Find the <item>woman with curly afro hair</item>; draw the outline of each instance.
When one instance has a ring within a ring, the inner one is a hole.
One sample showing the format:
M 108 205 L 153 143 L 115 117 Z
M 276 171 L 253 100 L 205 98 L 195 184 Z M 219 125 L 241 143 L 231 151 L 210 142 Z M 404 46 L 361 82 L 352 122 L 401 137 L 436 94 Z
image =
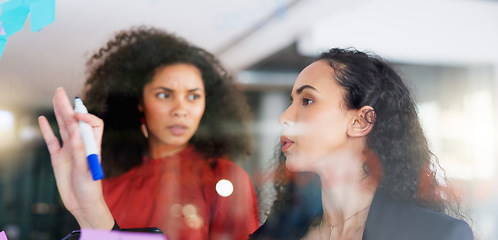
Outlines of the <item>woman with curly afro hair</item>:
M 457 201 L 453 201 L 451 192 L 436 180 L 435 169 L 439 164 L 430 151 L 417 115 L 415 104 L 408 89 L 398 74 L 380 57 L 353 49 L 333 49 L 323 53 L 300 73 L 296 80 L 291 93 L 292 103 L 279 119 L 284 129 L 282 135 L 280 161 L 276 173 L 277 198 L 265 223 L 249 239 L 314 239 L 425 240 L 429 239 L 438 240 L 473 239 L 473 233 L 468 224 L 460 218 L 466 218 L 461 212 Z
M 65 144 L 61 147 L 57 141 L 53 141 L 53 134 L 45 118 L 40 117 L 40 125 L 50 151 L 59 191 L 66 207 L 74 215 L 81 227 L 109 229 L 114 228 L 141 228 L 156 227 L 163 231 L 168 239 L 246 239 L 259 225 L 256 195 L 249 175 L 231 160 L 238 161 L 248 156 L 251 151 L 251 138 L 249 134 L 249 108 L 243 95 L 229 74 L 212 54 L 176 36 L 154 28 L 139 27 L 119 32 L 88 61 L 89 76 L 86 82 L 83 100 L 91 114 L 72 114 L 64 89 L 57 89 L 54 99 L 54 107 L 62 138 Z M 78 134 L 70 130 L 78 120 L 86 121 L 96 129 L 96 136 L 102 136 L 101 149 L 102 163 L 106 178 L 100 183 L 87 178 L 88 170 L 80 175 L 74 173 L 80 157 L 81 142 L 78 138 L 64 137 Z M 69 165 L 61 168 L 59 163 L 73 159 Z

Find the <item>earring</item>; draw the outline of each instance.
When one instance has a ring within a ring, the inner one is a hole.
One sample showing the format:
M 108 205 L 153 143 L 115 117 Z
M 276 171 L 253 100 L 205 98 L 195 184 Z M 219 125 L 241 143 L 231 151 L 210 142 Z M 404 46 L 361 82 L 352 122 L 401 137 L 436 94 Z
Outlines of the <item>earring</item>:
M 147 125 L 146 125 L 144 117 L 142 117 L 141 120 L 141 125 L 140 127 L 143 134 L 146 139 L 148 138 L 148 132 Z
M 366 119 L 368 123 L 373 124 L 375 123 L 376 119 L 376 114 L 375 110 L 372 109 L 372 110 L 367 111 L 365 114 L 365 119 Z

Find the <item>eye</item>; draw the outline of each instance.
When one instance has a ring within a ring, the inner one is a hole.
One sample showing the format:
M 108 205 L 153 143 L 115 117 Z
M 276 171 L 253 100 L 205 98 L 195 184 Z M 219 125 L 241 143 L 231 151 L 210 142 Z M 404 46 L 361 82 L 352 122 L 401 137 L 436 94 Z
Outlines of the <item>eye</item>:
M 201 96 L 198 94 L 192 94 L 188 96 L 188 99 L 191 100 L 195 100 L 200 98 Z
M 310 104 L 314 102 L 312 99 L 306 98 L 302 98 L 302 104 L 305 105 L 305 106 Z
M 161 93 L 157 93 L 156 96 L 157 97 L 161 99 L 165 99 L 170 97 L 170 94 L 163 92 L 159 92 Z

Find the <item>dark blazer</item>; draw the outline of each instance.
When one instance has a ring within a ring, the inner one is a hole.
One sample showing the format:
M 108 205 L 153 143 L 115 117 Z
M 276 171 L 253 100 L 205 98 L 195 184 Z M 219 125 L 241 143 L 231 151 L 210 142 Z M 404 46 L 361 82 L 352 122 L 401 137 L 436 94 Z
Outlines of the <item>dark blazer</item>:
M 470 240 L 474 239 L 472 230 L 466 222 L 449 216 L 445 214 L 440 213 L 392 199 L 377 190 L 370 208 L 364 231 L 363 240 Z M 274 215 L 268 218 L 264 224 L 250 236 L 250 239 L 263 239 L 267 240 L 286 239 L 299 239 L 305 235 L 314 217 L 311 214 L 305 215 L 304 220 L 302 214 L 295 213 L 292 209 L 284 213 Z
M 363 240 L 393 240 L 397 239 L 410 240 L 473 240 L 473 233 L 469 225 L 464 221 L 454 218 L 442 213 L 436 212 L 417 206 L 394 200 L 379 192 L 377 192 L 374 197 L 368 216 L 363 237 Z

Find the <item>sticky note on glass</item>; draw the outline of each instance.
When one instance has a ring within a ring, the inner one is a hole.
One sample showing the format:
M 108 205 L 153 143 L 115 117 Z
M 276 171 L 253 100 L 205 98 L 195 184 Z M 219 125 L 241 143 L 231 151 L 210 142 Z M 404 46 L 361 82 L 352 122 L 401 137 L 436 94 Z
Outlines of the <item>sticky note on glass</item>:
M 6 38 L 5 38 L 1 36 L 0 37 L 0 58 L 3 52 L 3 50 L 5 46 L 6 42 Z
M 127 231 L 110 231 L 90 229 L 81 229 L 80 240 L 166 240 L 166 238 L 163 234 L 153 233 L 125 232 Z
M 11 0 L 0 4 L 0 59 L 4 48 L 7 37 L 23 29 L 25 22 L 29 14 L 30 16 L 30 26 L 32 33 L 40 30 L 44 27 L 55 21 L 55 0 Z
M 2 26 L 1 21 L 0 24 L 0 36 L 5 35 L 6 35 L 6 34 Z
M 9 36 L 23 29 L 23 27 L 29 14 L 30 16 L 30 26 L 32 33 L 40 30 L 44 27 L 55 21 L 55 0 L 11 0 L 0 4 L 1 9 L 0 20 L 7 36 Z
M 0 234 L 0 240 L 7 240 L 7 237 L 4 231 L 1 231 Z
M 25 23 L 29 13 L 29 5 L 27 5 L 20 0 L 11 0 L 0 5 L 1 11 L 0 20 L 2 23 L 2 27 L 4 30 L 7 37 L 23 29 Z
M 55 0 L 31 0 L 29 5 L 30 13 L 30 28 L 32 32 L 40 31 L 43 28 L 55 21 Z

